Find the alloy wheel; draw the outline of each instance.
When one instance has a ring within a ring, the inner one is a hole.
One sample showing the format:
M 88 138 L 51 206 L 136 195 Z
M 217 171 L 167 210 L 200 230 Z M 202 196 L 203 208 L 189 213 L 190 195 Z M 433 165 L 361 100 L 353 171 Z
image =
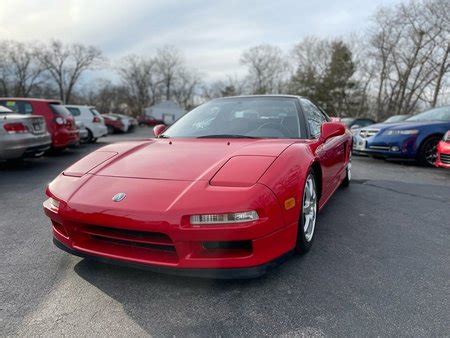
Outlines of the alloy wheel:
M 306 181 L 304 192 L 302 213 L 304 230 L 305 237 L 306 241 L 310 242 L 314 234 L 317 212 L 317 197 L 314 176 L 310 174 Z

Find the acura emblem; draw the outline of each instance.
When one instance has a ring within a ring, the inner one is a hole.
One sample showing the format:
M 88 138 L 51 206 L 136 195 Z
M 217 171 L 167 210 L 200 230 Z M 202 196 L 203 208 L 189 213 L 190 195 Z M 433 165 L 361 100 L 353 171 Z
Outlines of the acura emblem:
M 119 202 L 123 200 L 126 196 L 126 194 L 122 192 L 123 193 L 117 193 L 117 194 L 113 196 L 112 200 L 115 202 Z

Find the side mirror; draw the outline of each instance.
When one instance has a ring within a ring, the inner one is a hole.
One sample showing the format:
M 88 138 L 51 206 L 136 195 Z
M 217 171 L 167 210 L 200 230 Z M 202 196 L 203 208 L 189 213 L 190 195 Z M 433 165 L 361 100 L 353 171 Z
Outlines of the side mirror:
M 155 137 L 159 137 L 166 129 L 166 126 L 163 124 L 159 124 L 157 125 L 153 128 L 153 132 L 155 136 Z
M 322 124 L 321 129 L 321 136 L 320 136 L 323 142 L 333 137 L 338 136 L 345 134 L 345 127 L 342 123 L 334 122 L 326 122 Z

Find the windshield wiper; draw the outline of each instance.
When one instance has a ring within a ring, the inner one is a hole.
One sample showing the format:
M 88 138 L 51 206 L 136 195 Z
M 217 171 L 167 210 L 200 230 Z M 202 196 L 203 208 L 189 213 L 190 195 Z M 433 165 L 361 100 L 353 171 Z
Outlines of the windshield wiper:
M 197 137 L 198 138 L 243 138 L 256 139 L 259 137 L 248 136 L 244 135 L 232 134 L 214 134 L 210 135 L 205 135 Z

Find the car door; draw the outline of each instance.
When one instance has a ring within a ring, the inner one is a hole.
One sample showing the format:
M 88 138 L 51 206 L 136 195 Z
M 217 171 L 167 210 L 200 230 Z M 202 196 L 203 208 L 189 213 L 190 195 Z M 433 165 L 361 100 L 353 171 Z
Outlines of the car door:
M 333 137 L 324 142 L 320 139 L 321 127 L 324 122 L 328 122 L 328 117 L 318 108 L 314 104 L 308 100 L 302 98 L 301 103 L 308 125 L 310 138 L 315 142 L 315 153 L 322 167 L 323 187 L 322 195 L 325 199 L 333 192 L 339 183 L 340 175 L 344 167 L 345 159 L 345 145 L 342 137 Z

